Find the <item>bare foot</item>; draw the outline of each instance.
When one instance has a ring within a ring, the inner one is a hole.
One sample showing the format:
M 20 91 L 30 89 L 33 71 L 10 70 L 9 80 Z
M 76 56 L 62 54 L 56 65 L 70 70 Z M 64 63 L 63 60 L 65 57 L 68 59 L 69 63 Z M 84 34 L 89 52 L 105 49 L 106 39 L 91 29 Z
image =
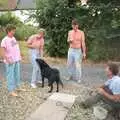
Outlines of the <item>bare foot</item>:
M 14 97 L 15 97 L 19 96 L 14 92 L 11 92 L 10 95 Z

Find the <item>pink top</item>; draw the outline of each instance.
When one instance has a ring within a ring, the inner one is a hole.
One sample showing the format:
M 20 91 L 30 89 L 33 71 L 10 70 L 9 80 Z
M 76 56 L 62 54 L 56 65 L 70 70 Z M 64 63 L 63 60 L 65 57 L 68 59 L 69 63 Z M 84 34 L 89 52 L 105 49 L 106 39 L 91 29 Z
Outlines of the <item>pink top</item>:
M 70 43 L 70 48 L 77 48 L 75 49 L 79 48 L 78 49 L 82 47 L 82 42 L 84 38 L 83 39 L 84 34 L 83 31 L 77 30 L 78 31 L 71 30 L 70 32 L 69 30 L 68 37 L 68 41 L 72 41 Z
M 44 38 L 39 36 L 40 35 L 35 34 L 37 35 L 33 35 L 28 39 L 27 43 L 30 44 L 34 44 L 32 45 L 37 46 L 35 49 L 40 48 L 38 49 L 43 49 L 44 43 Z
M 9 58 L 9 61 L 14 62 L 12 63 L 20 61 L 21 59 L 20 51 L 18 42 L 16 41 L 15 37 L 9 38 L 11 37 L 6 36 L 6 38 L 5 36 L 1 43 L 1 47 L 5 48 L 5 55 L 7 58 L 8 60 Z M 8 62 L 5 60 L 3 61 L 6 63 Z

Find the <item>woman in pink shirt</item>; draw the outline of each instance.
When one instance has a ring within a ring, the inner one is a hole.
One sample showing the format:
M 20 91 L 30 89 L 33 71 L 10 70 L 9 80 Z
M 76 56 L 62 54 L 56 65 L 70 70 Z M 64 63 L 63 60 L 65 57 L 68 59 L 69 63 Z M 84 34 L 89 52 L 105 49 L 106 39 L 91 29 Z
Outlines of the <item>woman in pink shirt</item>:
M 20 64 L 21 56 L 20 52 L 19 45 L 14 36 L 16 28 L 16 27 L 12 25 L 8 25 L 6 29 L 7 34 L 8 35 L 4 37 L 1 43 L 2 53 L 2 57 L 3 57 L 6 68 L 6 75 L 7 81 L 8 91 L 11 93 L 9 94 L 13 96 L 17 96 L 17 95 L 14 91 L 16 88 L 20 86 Z
M 78 81 L 80 84 L 81 80 L 81 69 L 82 57 L 84 60 L 86 56 L 86 52 L 85 39 L 84 32 L 78 29 L 79 25 L 77 21 L 78 20 L 73 20 L 72 22 L 72 26 L 73 30 L 70 30 L 68 33 L 68 40 L 67 40 L 69 44 L 68 57 L 68 62 L 67 60 L 68 65 L 68 69 L 70 77 L 69 79 Z
M 33 35 L 28 39 L 27 44 L 28 49 L 29 47 L 29 52 L 30 60 L 32 64 L 33 70 L 32 75 L 31 86 L 32 88 L 36 88 L 37 87 L 36 84 L 38 82 L 42 82 L 40 81 L 41 79 L 41 75 L 40 77 L 41 72 L 39 68 L 37 63 L 36 62 L 36 58 L 42 58 L 43 57 L 43 53 L 44 41 L 44 29 L 40 29 L 38 34 Z

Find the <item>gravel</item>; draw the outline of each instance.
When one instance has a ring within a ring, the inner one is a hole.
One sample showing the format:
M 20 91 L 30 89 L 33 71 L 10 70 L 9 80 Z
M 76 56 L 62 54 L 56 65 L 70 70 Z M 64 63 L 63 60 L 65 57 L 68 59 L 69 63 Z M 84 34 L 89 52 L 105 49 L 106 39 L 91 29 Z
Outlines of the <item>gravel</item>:
M 47 87 L 43 89 L 41 87 L 36 89 L 34 89 L 30 88 L 29 84 L 28 83 L 24 83 L 21 88 L 27 89 L 26 90 L 26 92 L 20 91 L 15 91 L 17 92 L 19 96 L 17 97 L 13 97 L 8 94 L 6 87 L 5 88 L 4 86 L 6 86 L 6 82 L 5 81 L 1 81 L 3 82 L 2 85 L 3 87 L 1 88 L 0 89 L 0 97 L 1 95 L 0 104 L 0 120 L 25 120 L 26 117 L 30 115 L 31 112 L 35 111 L 40 104 L 44 102 L 44 101 L 50 94 L 47 93 L 48 89 Z
M 30 64 L 23 64 L 22 67 L 22 75 L 23 85 L 20 87 L 26 89 L 26 91 L 25 92 L 21 91 L 17 92 L 19 96 L 20 97 L 13 97 L 9 96 L 6 86 L 6 80 L 2 79 L 2 87 L 0 87 L 0 120 L 25 120 L 26 116 L 27 117 L 39 107 L 39 105 L 43 103 L 51 94 L 47 92 L 49 88 L 47 86 L 43 88 L 39 87 L 36 89 L 34 89 L 30 88 L 29 82 L 31 78 L 32 68 Z M 60 92 L 65 93 L 73 94 L 79 96 L 80 96 L 80 100 L 82 101 L 87 98 L 85 97 L 88 96 L 89 96 L 90 91 L 93 86 L 101 84 L 104 82 L 106 77 L 105 76 L 103 68 L 103 65 L 84 65 L 83 68 L 83 75 L 81 84 L 78 84 L 72 81 L 66 81 L 65 78 L 68 77 L 67 70 L 67 68 L 63 65 L 54 65 L 54 64 L 51 66 L 56 67 L 61 71 L 61 79 L 62 79 L 64 83 L 64 88 L 62 89 L 61 87 Z M 93 110 L 92 108 L 88 109 L 84 109 L 79 106 L 76 102 L 70 110 L 65 120 L 96 120 L 95 116 L 93 114 Z M 4 72 L 4 67 L 2 63 L 0 63 L 0 74 L 3 78 Z M 54 87 L 54 93 L 56 89 Z

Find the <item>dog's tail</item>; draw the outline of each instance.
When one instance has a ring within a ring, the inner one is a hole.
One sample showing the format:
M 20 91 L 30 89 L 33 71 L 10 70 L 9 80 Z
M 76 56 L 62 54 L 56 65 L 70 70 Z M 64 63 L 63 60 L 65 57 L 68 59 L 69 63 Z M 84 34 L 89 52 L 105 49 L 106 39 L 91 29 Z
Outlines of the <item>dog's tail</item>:
M 61 84 L 62 88 L 64 87 L 63 83 L 60 79 L 59 82 Z

